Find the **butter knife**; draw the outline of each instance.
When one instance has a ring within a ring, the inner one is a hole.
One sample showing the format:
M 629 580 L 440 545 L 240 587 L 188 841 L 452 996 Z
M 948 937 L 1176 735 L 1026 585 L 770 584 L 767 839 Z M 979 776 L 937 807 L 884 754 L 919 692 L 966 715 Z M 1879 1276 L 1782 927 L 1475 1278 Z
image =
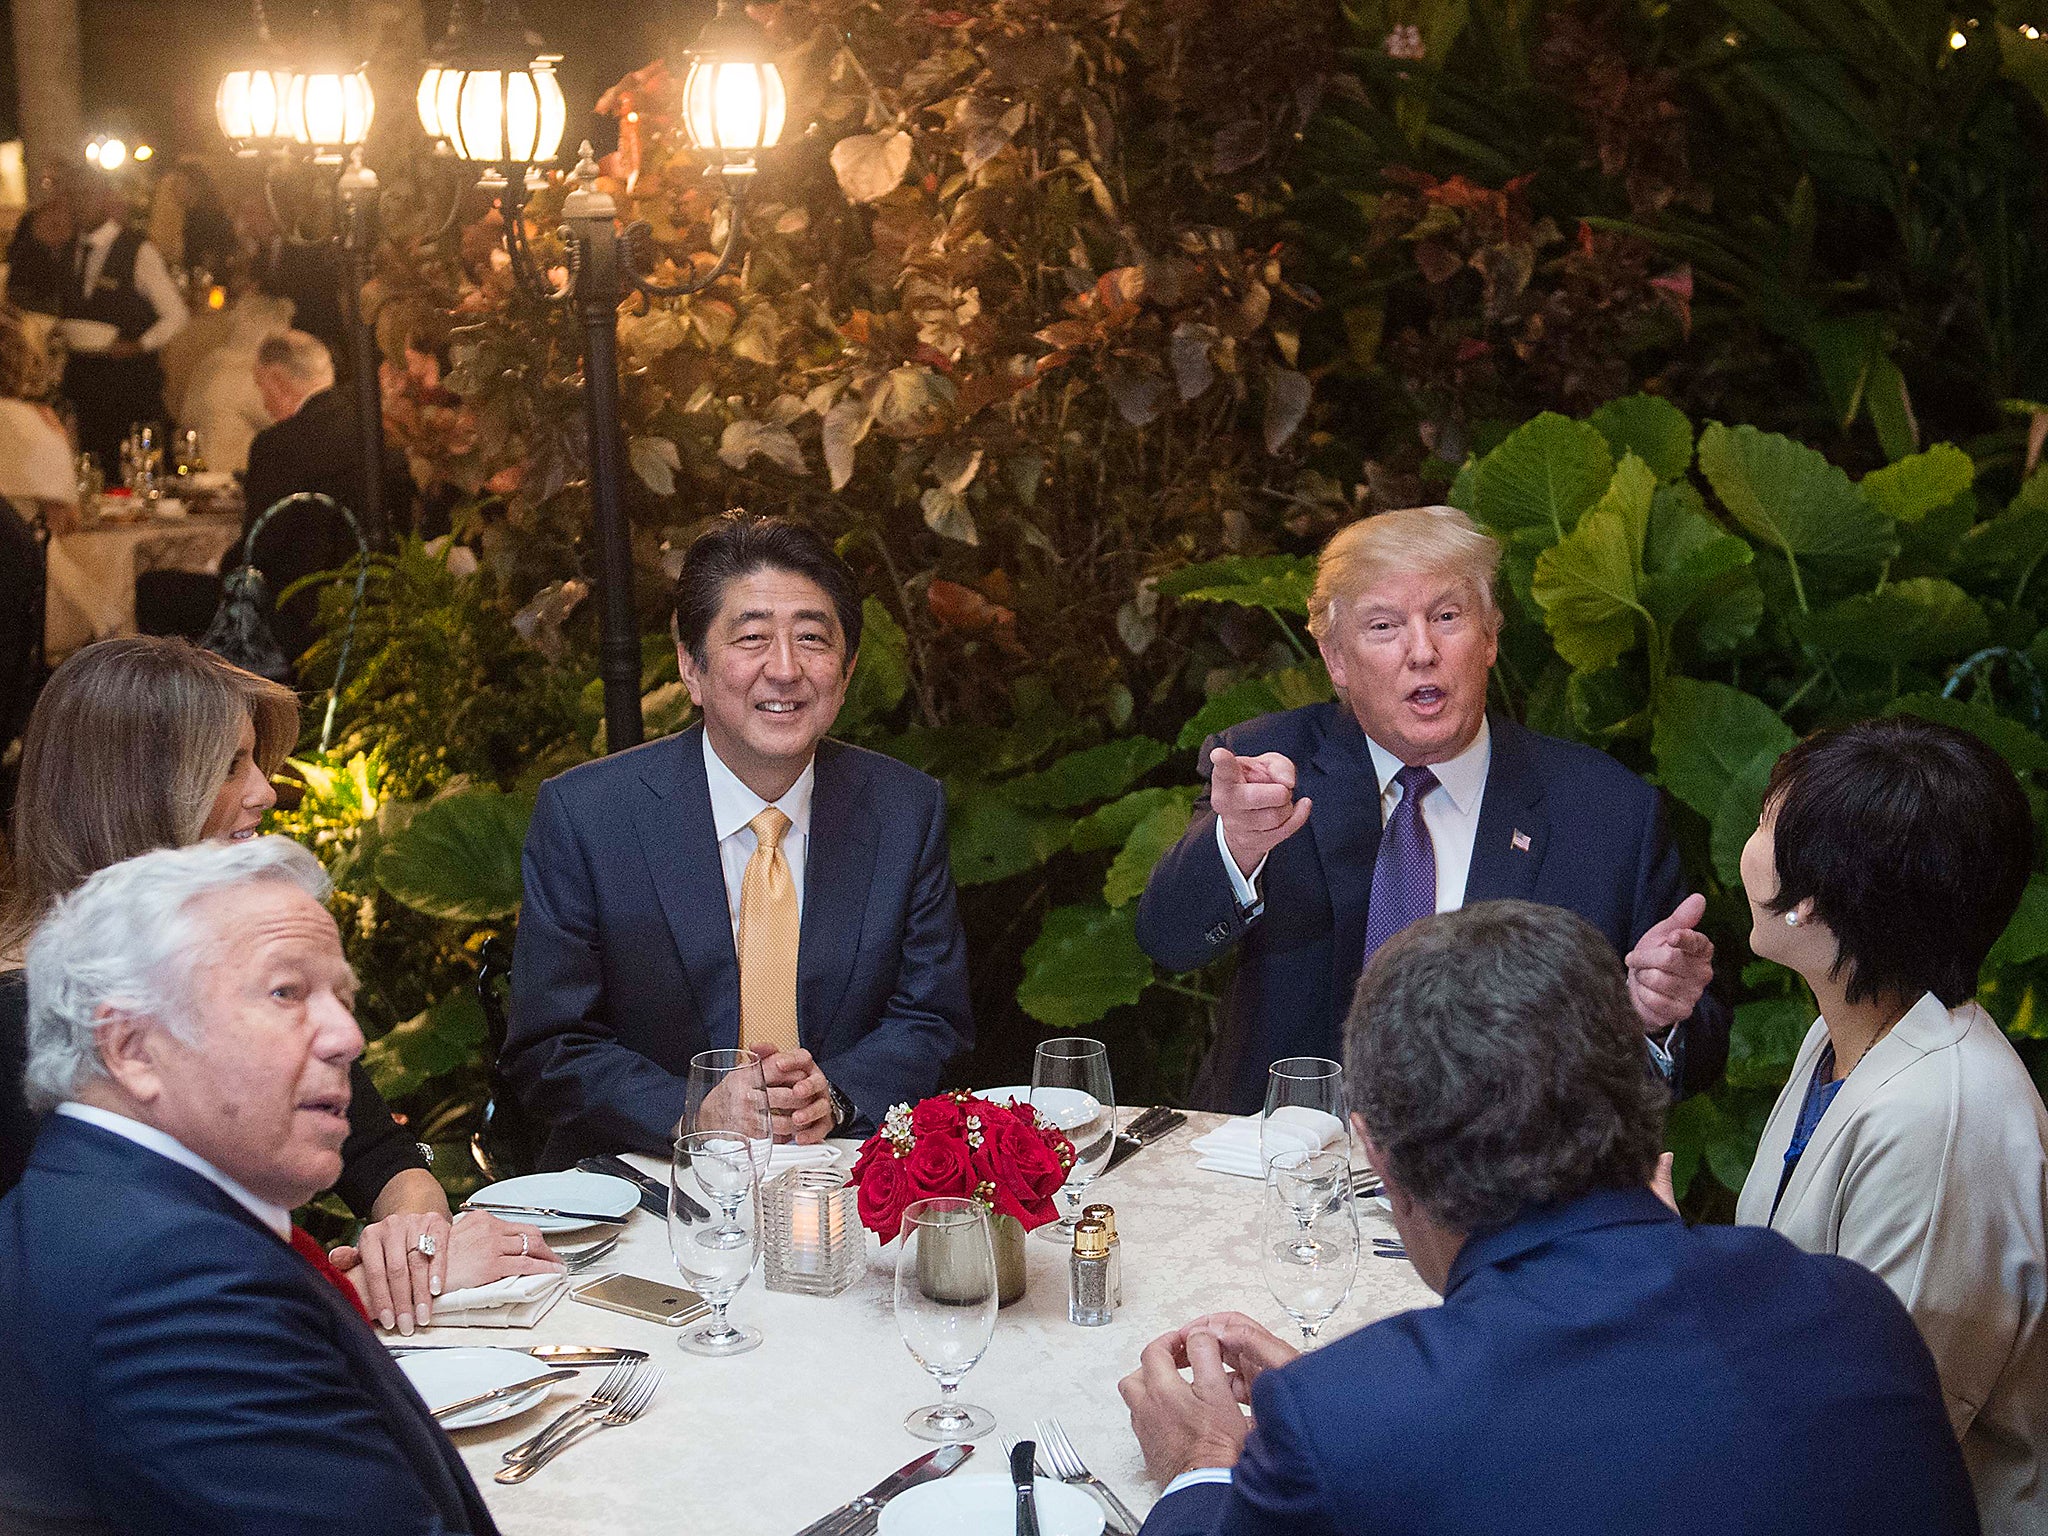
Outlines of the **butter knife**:
M 1170 1113 L 1130 1141 L 1120 1138 L 1108 1161 L 1105 1172 L 1112 1171 L 1146 1147 L 1179 1129 L 1187 1123 L 1186 1115 L 1176 1111 Z
M 577 1165 L 580 1169 L 606 1176 L 622 1178 L 635 1185 L 640 1192 L 640 1207 L 653 1215 L 667 1219 L 670 1191 L 667 1184 L 648 1175 L 616 1155 L 600 1154 L 582 1159 Z M 677 1191 L 686 1224 L 694 1219 L 709 1219 L 709 1211 L 685 1193 Z
M 599 1213 L 584 1212 L 565 1209 L 469 1200 L 463 1207 L 499 1215 L 537 1216 L 605 1225 L 624 1225 L 626 1218 Z
M 490 1403 L 518 1396 L 537 1387 L 558 1381 L 572 1379 L 579 1373 L 572 1369 L 550 1371 L 524 1381 L 504 1386 L 454 1402 L 432 1410 L 434 1417 L 438 1420 Z
M 1011 1451 L 1010 1470 L 1016 1496 L 1015 1521 L 1015 1536 L 1040 1536 L 1035 1500 L 1034 1442 L 1026 1440 L 1017 1443 Z
M 546 1344 L 518 1350 L 546 1364 L 559 1367 L 579 1367 L 616 1364 L 647 1359 L 647 1352 L 623 1347 Z M 391 1343 L 386 1346 L 389 1353 L 395 1357 L 441 1350 L 474 1348 L 479 1346 L 451 1344 L 409 1344 Z
M 973 1445 L 949 1445 L 918 1457 L 861 1495 L 798 1532 L 796 1536 L 827 1536 L 852 1529 L 893 1497 L 911 1487 L 946 1476 L 963 1464 L 974 1451 Z

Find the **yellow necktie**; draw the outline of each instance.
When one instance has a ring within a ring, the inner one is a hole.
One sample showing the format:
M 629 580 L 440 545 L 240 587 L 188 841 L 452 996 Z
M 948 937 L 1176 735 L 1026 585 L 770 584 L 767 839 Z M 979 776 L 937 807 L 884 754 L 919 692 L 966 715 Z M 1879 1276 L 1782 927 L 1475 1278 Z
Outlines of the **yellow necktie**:
M 799 1046 L 796 1009 L 799 909 L 792 875 L 780 845 L 792 822 L 782 811 L 770 805 L 749 822 L 758 842 L 745 870 L 741 890 L 739 935 L 741 1048 L 765 1042 L 780 1050 L 793 1050 Z

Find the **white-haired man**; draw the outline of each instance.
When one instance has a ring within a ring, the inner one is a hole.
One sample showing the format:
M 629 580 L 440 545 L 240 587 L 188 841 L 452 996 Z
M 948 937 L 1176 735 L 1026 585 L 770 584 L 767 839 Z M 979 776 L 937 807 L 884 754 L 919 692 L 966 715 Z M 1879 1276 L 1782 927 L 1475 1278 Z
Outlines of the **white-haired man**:
M 23 1179 L 0 1206 L 0 1531 L 187 1533 L 323 1533 L 341 1522 L 368 1531 L 491 1533 L 495 1528 L 460 1458 L 311 1245 L 294 1241 L 289 1212 L 335 1180 L 348 1127 L 349 1068 L 364 1045 L 351 1011 L 355 983 L 324 901 L 327 878 L 304 848 L 275 837 L 153 852 L 100 871 L 54 909 L 30 943 L 28 1093 L 35 1108 L 52 1108 Z
M 1209 785 L 1186 834 L 1154 870 L 1139 907 L 1138 940 L 1159 964 L 1189 971 L 1240 949 L 1221 1034 L 1194 1087 L 1196 1104 L 1246 1114 L 1262 1106 L 1270 1063 L 1291 1056 L 1337 1057 L 1342 1022 L 1363 967 L 1382 943 L 1414 920 L 1489 898 L 1525 898 L 1573 910 L 1597 927 L 1627 962 L 1632 1001 L 1661 1068 L 1688 1092 L 1715 1082 L 1726 1061 L 1728 1014 L 1710 995 L 1713 945 L 1697 928 L 1705 899 L 1688 893 L 1657 792 L 1603 752 L 1536 734 L 1486 707 L 1501 618 L 1493 593 L 1501 546 L 1452 507 L 1422 507 L 1377 514 L 1339 531 L 1320 556 L 1309 619 L 1339 700 L 1254 719 L 1204 742 L 1198 766 Z

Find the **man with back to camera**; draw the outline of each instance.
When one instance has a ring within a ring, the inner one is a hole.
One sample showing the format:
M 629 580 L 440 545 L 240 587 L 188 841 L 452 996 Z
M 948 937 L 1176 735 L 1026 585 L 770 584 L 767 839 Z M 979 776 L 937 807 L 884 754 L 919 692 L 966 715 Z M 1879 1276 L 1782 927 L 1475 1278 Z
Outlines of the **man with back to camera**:
M 1669 1096 L 1642 1064 L 1638 1022 L 1621 969 L 1603 936 L 1571 912 L 1523 901 L 1491 901 L 1418 921 L 1388 942 L 1367 969 L 1346 1026 L 1345 1065 L 1353 1119 L 1417 1272 L 1444 1302 L 1384 1318 L 1304 1356 L 1242 1313 L 1207 1315 L 1151 1343 L 1121 1388 L 1150 1471 L 1169 1487 L 1144 1523 L 1143 1536 L 1474 1536 L 1506 1531 L 1581 1536 L 1864 1536 L 1875 1531 L 1971 1536 L 1980 1526 L 1929 1350 L 1885 1283 L 1851 1261 L 1810 1254 L 1764 1229 L 1687 1225 L 1652 1188 Z
M 355 982 L 325 902 L 329 882 L 312 854 L 285 838 L 162 849 L 101 870 L 57 904 L 27 951 L 30 1028 L 27 1086 L 33 1108 L 50 1107 L 25 1174 L 0 1207 L 0 1531 L 71 1536 L 127 1531 L 158 1536 L 313 1536 L 349 1524 L 364 1531 L 488 1535 L 496 1529 L 456 1451 L 368 1325 L 353 1294 L 289 1213 L 335 1182 L 348 1129 L 349 1069 L 364 1045 L 351 1011 Z
M 1698 929 L 1705 898 L 1687 894 L 1658 793 L 1601 751 L 1539 735 L 1485 707 L 1501 618 L 1493 593 L 1501 546 L 1454 508 L 1425 506 L 1376 515 L 1339 531 L 1320 555 L 1309 620 L 1339 699 L 1262 717 L 1208 739 L 1197 766 L 1209 786 L 1185 835 L 1152 872 L 1139 907 L 1137 937 L 1152 959 L 1175 972 L 1196 969 L 1240 949 L 1219 1036 L 1194 1085 L 1193 1103 L 1244 1114 L 1261 1108 L 1270 1063 L 1289 1056 L 1336 1057 L 1345 1012 L 1362 968 L 1379 946 L 1411 921 L 1480 900 L 1523 897 L 1564 907 L 1589 920 L 1627 960 L 1630 996 L 1657 1067 L 1684 1093 L 1713 1084 L 1726 1065 L 1728 1013 L 1708 992 L 1714 947 Z
M 809 1143 L 874 1127 L 892 1105 L 931 1094 L 947 1061 L 972 1046 L 965 945 L 950 868 L 942 789 L 933 779 L 888 758 L 827 739 L 857 658 L 862 609 L 852 573 L 816 533 L 780 519 L 730 513 L 690 547 L 676 585 L 673 624 L 681 676 L 702 719 L 687 731 L 572 769 L 542 785 L 527 839 L 504 1072 L 545 1136 L 541 1165 L 562 1168 L 591 1153 L 631 1150 L 666 1156 L 684 1113 L 690 1056 L 709 1049 L 747 1048 L 762 1055 L 777 1138 Z

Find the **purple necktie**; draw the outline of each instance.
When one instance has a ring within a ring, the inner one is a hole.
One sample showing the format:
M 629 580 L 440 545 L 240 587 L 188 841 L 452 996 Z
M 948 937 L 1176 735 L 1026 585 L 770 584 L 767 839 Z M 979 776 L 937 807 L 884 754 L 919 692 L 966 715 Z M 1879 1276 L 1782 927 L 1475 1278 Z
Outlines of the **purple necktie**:
M 1436 913 L 1437 885 L 1433 845 L 1421 812 L 1422 798 L 1440 782 L 1427 766 L 1403 766 L 1394 777 L 1403 791 L 1385 826 L 1376 857 L 1369 900 L 1363 961 L 1367 964 L 1386 941 L 1409 924 Z

